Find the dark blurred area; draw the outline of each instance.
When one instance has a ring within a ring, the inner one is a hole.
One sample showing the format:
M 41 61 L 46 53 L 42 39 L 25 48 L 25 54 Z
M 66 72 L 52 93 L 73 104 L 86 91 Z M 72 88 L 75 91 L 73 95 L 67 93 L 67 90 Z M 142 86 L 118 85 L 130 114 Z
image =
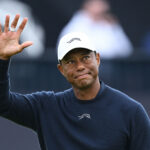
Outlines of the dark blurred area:
M 10 72 L 11 86 L 11 90 L 16 92 L 27 93 L 44 90 L 54 90 L 55 92 L 64 90 L 71 87 L 60 73 L 57 68 L 57 63 L 56 44 L 58 36 L 60 32 L 63 27 L 69 20 L 72 16 L 75 11 L 81 6 L 82 0 L 71 0 L 73 1 L 65 0 L 61 1 L 55 0 L 21 0 L 18 2 L 22 2 L 30 7 L 33 16 L 37 23 L 41 24 L 45 32 L 44 53 L 40 56 L 36 58 L 29 58 L 25 55 L 18 55 L 12 58 L 11 63 Z M 101 60 L 100 73 L 100 79 L 104 81 L 107 84 L 124 92 L 130 96 L 143 104 L 150 117 L 150 48 L 145 48 L 142 44 L 145 37 L 150 29 L 150 21 L 149 17 L 150 11 L 149 7 L 150 5 L 150 0 L 131 0 L 133 1 L 128 0 L 124 1 L 116 0 L 111 0 L 110 2 L 112 9 L 113 13 L 117 16 L 126 33 L 130 39 L 134 47 L 134 53 L 128 58 L 123 59 Z M 7 120 L 0 118 L 0 150 L 40 150 L 39 145 L 37 139 L 36 134 L 28 129 L 17 125 Z M 0 0 L 0 3 L 5 1 L 4 0 Z M 7 0 L 9 5 L 9 0 Z M 1 10 L 1 3 L 0 8 Z
M 69 20 L 72 16 L 75 11 L 79 8 L 83 1 L 84 0 L 71 0 L 73 1 L 65 0 L 61 1 L 53 0 L 46 0 L 42 1 L 38 0 L 31 0 L 33 1 L 27 0 L 23 0 L 21 1 L 29 5 L 33 8 L 33 14 L 35 14 L 36 15 L 38 20 L 42 23 L 46 31 L 46 47 L 54 47 L 56 43 L 57 37 L 59 33 L 62 28 Z M 110 2 L 112 9 L 113 13 L 117 16 L 125 30 L 128 36 L 129 36 L 135 47 L 139 47 L 140 45 L 141 39 L 145 36 L 146 32 L 150 29 L 150 22 L 149 17 L 150 11 L 149 7 L 150 5 L 150 1 L 148 0 L 142 0 L 144 1 L 138 0 L 131 0 L 133 1 L 127 0 L 126 1 L 120 0 L 112 0 L 108 1 Z

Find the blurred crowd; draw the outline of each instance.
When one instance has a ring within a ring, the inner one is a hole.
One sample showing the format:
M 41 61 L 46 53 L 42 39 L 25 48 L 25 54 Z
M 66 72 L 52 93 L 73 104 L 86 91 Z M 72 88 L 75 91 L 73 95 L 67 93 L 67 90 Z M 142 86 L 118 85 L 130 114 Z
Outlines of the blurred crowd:
M 100 52 L 101 58 L 108 59 L 120 58 L 124 57 L 128 57 L 132 54 L 133 50 L 133 47 L 131 42 L 118 20 L 117 18 L 111 11 L 110 5 L 107 0 L 84 0 L 84 1 L 80 9 L 76 12 L 75 13 L 71 19 L 67 24 L 62 30 L 59 36 L 58 40 L 67 33 L 72 32 L 83 32 L 87 34 L 91 39 L 97 51 Z
M 135 46 L 131 38 L 127 33 L 127 32 L 124 28 L 124 24 L 118 19 L 117 15 L 113 13 L 111 4 L 109 0 L 82 0 L 82 5 L 80 2 L 80 6 L 78 10 L 76 10 L 66 24 L 62 25 L 58 35 L 56 35 L 57 39 L 56 40 L 56 47 L 52 46 L 51 49 L 56 50 L 59 39 L 65 34 L 69 32 L 83 32 L 89 36 L 93 42 L 96 49 L 101 53 L 101 58 L 106 59 L 127 58 L 132 57 L 133 54 L 136 53 L 136 49 L 141 49 L 143 54 L 150 56 L 150 26 L 149 28 L 149 32 L 143 33 L 143 37 L 141 37 L 141 42 L 139 42 L 139 47 Z M 50 48 L 46 46 L 45 42 L 48 34 L 49 38 L 55 38 L 49 34 L 47 30 L 39 20 L 36 15 L 32 13 L 34 8 L 24 2 L 26 0 L 0 0 L 0 15 L 1 13 L 0 21 L 3 27 L 6 13 L 11 15 L 11 21 L 16 13 L 20 13 L 22 17 L 20 20 L 21 23 L 22 18 L 27 16 L 29 19 L 28 25 L 22 35 L 21 40 L 22 41 L 30 40 L 33 41 L 34 45 L 26 49 L 19 57 L 23 56 L 25 58 L 38 58 L 45 55 L 47 56 L 47 51 L 50 51 Z M 51 26 L 51 19 L 48 19 L 48 24 L 49 22 Z M 64 18 L 67 16 L 63 16 Z M 54 16 L 55 19 L 55 13 Z M 56 27 L 57 29 L 57 24 Z

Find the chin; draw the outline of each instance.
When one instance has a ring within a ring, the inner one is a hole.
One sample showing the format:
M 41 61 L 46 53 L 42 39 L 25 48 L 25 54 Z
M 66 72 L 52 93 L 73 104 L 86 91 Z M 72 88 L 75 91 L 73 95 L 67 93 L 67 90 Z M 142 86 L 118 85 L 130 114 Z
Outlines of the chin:
M 73 87 L 75 87 L 79 89 L 83 89 L 81 90 L 86 89 L 87 89 L 92 86 L 93 82 L 88 80 L 84 80 L 80 81 L 80 82 L 73 85 Z

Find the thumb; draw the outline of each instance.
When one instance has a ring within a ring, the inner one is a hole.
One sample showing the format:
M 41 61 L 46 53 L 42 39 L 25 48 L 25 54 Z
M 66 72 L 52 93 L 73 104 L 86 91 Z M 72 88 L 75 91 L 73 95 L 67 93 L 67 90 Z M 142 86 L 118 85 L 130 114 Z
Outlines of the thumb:
M 20 45 L 20 49 L 22 50 L 27 47 L 31 46 L 33 43 L 34 42 L 28 41 L 25 42 Z

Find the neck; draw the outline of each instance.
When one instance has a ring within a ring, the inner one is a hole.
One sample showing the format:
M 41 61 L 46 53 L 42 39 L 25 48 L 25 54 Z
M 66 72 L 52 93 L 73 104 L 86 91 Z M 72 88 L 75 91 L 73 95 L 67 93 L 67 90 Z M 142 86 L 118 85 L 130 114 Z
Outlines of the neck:
M 97 79 L 94 84 L 87 88 L 81 89 L 73 87 L 74 92 L 76 97 L 81 100 L 90 100 L 94 99 L 97 95 L 100 89 L 100 83 L 98 79 Z

